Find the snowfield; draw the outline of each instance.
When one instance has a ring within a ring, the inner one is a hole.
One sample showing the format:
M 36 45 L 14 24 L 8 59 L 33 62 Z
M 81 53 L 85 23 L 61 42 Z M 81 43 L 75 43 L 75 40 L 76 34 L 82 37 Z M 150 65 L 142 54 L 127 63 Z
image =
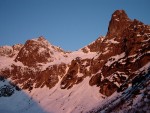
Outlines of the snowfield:
M 8 97 L 0 97 L 0 111 L 3 113 L 29 113 L 33 112 L 40 113 L 78 113 L 82 112 L 85 113 L 91 109 L 101 101 L 105 100 L 104 99 L 104 95 L 103 97 L 99 92 L 99 88 L 95 86 L 93 87 L 89 86 L 88 82 L 89 80 L 88 76 L 83 82 L 75 86 L 71 89 L 67 90 L 68 89 L 61 89 L 60 86 L 60 82 L 54 87 L 52 89 L 48 89 L 47 87 L 40 88 L 36 88 L 34 89 L 30 92 L 26 90 L 23 90 L 19 91 L 15 90 L 14 94 L 12 96 Z M 4 85 L 8 85 L 9 83 L 8 81 L 2 82 L 1 80 L 0 82 L 0 87 Z

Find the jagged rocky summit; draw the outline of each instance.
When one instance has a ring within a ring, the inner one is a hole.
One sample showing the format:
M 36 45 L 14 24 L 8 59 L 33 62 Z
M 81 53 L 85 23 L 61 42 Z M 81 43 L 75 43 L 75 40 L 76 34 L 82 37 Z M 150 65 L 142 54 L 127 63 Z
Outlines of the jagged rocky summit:
M 0 46 L 0 73 L 1 77 L 7 78 L 11 79 L 11 82 L 19 87 L 24 90 L 28 90 L 31 92 L 37 88 L 42 88 L 46 87 L 50 90 L 57 86 L 57 84 L 60 89 L 69 91 L 70 90 L 86 81 L 87 85 L 94 87 L 96 86 L 99 90 L 99 94 L 105 96 L 103 97 L 108 97 L 115 93 L 124 83 L 129 87 L 135 77 L 140 75 L 141 76 L 150 73 L 150 26 L 144 24 L 136 19 L 132 20 L 128 17 L 124 10 L 116 10 L 112 15 L 106 36 L 99 37 L 99 38 L 90 44 L 78 50 L 79 51 L 67 52 L 59 47 L 53 45 L 47 41 L 44 37 L 40 37 L 36 39 L 27 40 L 25 45 L 19 44 L 12 46 Z

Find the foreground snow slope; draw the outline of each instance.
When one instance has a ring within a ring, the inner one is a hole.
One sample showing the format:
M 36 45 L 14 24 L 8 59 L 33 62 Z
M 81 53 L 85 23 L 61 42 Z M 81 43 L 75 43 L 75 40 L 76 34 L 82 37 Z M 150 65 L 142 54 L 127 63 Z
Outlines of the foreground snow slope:
M 74 113 L 85 112 L 91 109 L 97 104 L 101 101 L 103 101 L 103 97 L 99 92 L 98 88 L 96 87 L 92 87 L 88 85 L 89 78 L 86 78 L 83 82 L 75 86 L 72 89 L 68 90 L 66 89 L 64 90 L 59 87 L 60 85 L 60 83 L 59 83 L 54 87 L 51 89 L 50 89 L 46 87 L 34 89 L 30 92 L 26 90 L 24 92 L 23 90 L 19 91 L 15 90 L 14 94 L 12 96 L 8 97 L 0 97 L 1 101 L 0 102 L 0 111 L 2 111 L 4 113 L 29 113 L 33 112 L 40 113 Z M 0 87 L 6 85 L 10 84 L 9 83 L 8 81 L 2 82 L 4 81 L 0 81 Z

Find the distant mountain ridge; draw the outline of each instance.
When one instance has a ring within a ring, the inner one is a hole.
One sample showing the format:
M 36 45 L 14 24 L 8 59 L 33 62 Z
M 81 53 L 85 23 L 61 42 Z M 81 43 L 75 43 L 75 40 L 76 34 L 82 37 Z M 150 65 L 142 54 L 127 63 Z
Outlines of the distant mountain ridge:
M 20 44 L 12 46 L 0 46 L 0 73 L 1 77 L 7 78 L 11 79 L 11 81 L 22 89 L 28 91 L 33 92 L 40 88 L 47 88 L 51 91 L 55 89 L 53 93 L 57 96 L 57 88 L 60 88 L 59 93 L 67 90 L 70 95 L 73 93 L 76 94 L 75 87 L 81 87 L 81 91 L 76 93 L 80 95 L 84 88 L 90 89 L 88 90 L 89 95 L 98 95 L 98 93 L 94 93 L 92 87 L 97 89 L 100 96 L 94 98 L 93 103 L 98 103 L 98 98 L 105 98 L 109 97 L 115 93 L 122 85 L 126 83 L 128 88 L 132 84 L 132 80 L 137 76 L 141 76 L 150 73 L 150 26 L 143 23 L 135 19 L 133 20 L 129 19 L 125 11 L 123 10 L 116 10 L 112 15 L 106 36 L 99 37 L 99 38 L 90 44 L 76 51 L 71 52 L 67 52 L 60 48 L 49 43 L 44 37 L 40 37 L 36 39 L 27 40 L 25 44 L 23 45 Z M 78 101 L 75 105 L 76 107 L 83 104 L 83 107 L 79 109 L 76 109 L 72 107 L 71 111 L 66 108 L 67 103 L 63 105 L 66 107 L 58 111 L 62 112 L 65 108 L 64 112 L 84 112 L 90 109 L 86 107 L 88 100 L 84 103 Z M 51 110 L 56 113 L 57 111 L 46 107 L 47 111 L 50 112 Z M 90 85 L 82 87 L 82 83 L 83 84 Z M 66 102 L 58 98 L 62 103 Z M 90 99 L 95 97 L 86 97 Z M 64 96 L 66 100 L 67 98 Z M 45 105 L 43 101 L 43 105 Z

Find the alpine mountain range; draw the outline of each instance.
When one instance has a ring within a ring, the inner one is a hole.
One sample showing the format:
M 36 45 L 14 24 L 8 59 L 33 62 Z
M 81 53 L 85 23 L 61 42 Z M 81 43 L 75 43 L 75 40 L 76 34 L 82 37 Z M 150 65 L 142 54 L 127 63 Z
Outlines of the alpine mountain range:
M 112 15 L 106 36 L 102 36 L 88 45 L 76 51 L 71 52 L 65 51 L 59 47 L 53 45 L 47 41 L 44 37 L 28 40 L 23 44 L 18 44 L 11 46 L 1 46 L 0 49 L 0 113 L 34 113 L 32 112 L 40 113 L 136 113 L 150 113 L 150 41 L 150 26 L 143 23 L 136 19 L 132 20 L 129 18 L 124 10 L 116 10 Z

